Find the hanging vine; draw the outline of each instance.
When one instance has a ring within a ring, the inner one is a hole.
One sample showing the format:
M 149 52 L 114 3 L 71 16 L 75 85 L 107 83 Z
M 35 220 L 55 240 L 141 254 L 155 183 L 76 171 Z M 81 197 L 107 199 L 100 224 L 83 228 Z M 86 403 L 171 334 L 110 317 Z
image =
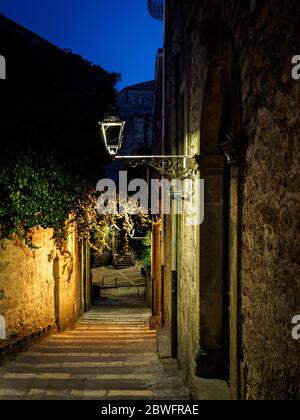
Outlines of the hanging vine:
M 95 190 L 91 190 L 78 200 L 70 218 L 69 223 L 77 227 L 80 240 L 85 242 L 95 251 L 101 255 L 105 249 L 110 249 L 110 245 L 107 239 L 107 228 L 117 229 L 122 236 L 122 253 L 127 253 L 129 249 L 130 238 L 133 237 L 136 229 L 149 229 L 151 226 L 160 224 L 160 219 L 157 217 L 155 218 L 145 213 L 145 209 L 139 206 L 138 203 L 133 203 L 129 200 L 122 200 L 118 197 L 114 200 L 109 201 L 105 214 L 99 214 L 99 198 Z M 118 207 L 123 209 L 121 213 L 117 211 Z M 57 239 L 57 245 L 61 247 L 62 245 Z
M 79 177 L 72 176 L 53 159 L 49 156 L 42 158 L 34 155 L 20 154 L 18 158 L 14 160 L 0 158 L 0 216 L 0 240 L 7 239 L 12 239 L 19 245 L 23 243 L 27 248 L 35 249 L 36 245 L 32 242 L 32 229 L 39 227 L 46 229 L 52 228 L 54 232 L 53 238 L 57 247 L 63 252 L 65 251 L 69 233 L 76 227 L 80 241 L 86 243 L 99 254 L 110 247 L 107 238 L 107 228 L 112 227 L 120 229 L 123 241 L 123 252 L 127 252 L 129 248 L 129 241 L 137 227 L 146 228 L 154 224 L 160 223 L 158 219 L 152 219 L 141 207 L 127 199 L 119 203 L 119 197 L 109 201 L 106 214 L 101 214 L 96 210 L 99 206 L 99 198 L 95 190 L 88 187 L 86 183 Z M 118 213 L 117 208 L 122 206 L 122 211 Z

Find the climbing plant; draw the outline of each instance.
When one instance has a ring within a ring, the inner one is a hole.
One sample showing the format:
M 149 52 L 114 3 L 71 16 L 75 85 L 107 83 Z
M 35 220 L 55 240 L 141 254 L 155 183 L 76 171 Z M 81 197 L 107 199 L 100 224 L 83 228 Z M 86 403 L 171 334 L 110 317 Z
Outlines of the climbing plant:
M 130 238 L 134 236 L 135 230 L 141 230 L 150 229 L 152 225 L 159 225 L 160 221 L 159 217 L 154 218 L 146 213 L 145 210 L 136 203 L 126 199 L 121 200 L 117 196 L 115 200 L 110 200 L 109 205 L 106 209 L 106 213 L 99 211 L 99 206 L 103 204 L 95 190 L 92 189 L 78 200 L 72 213 L 72 217 L 69 222 L 77 226 L 79 234 L 79 238 L 87 243 L 95 251 L 100 254 L 106 249 L 110 249 L 110 245 L 108 241 L 107 231 L 107 227 L 114 229 L 121 235 L 122 247 L 122 252 L 127 253 L 129 249 Z M 122 207 L 122 211 L 117 211 Z
M 146 271 L 150 271 L 151 270 L 152 262 L 152 247 L 151 249 L 152 241 L 152 233 L 150 229 L 147 229 L 147 232 L 142 243 L 138 243 L 134 250 L 136 255 L 137 259 L 141 265 Z
M 17 156 L 12 152 L 7 151 L 0 159 L 0 239 L 13 238 L 23 239 L 30 247 L 34 246 L 30 240 L 30 230 L 35 227 L 54 228 L 56 241 L 66 236 L 66 223 L 68 216 L 75 204 L 79 195 L 86 189 L 85 181 L 81 179 L 79 175 L 75 176 L 75 181 L 71 174 L 51 156 L 42 156 L 37 153 L 25 153 L 19 152 Z
M 129 240 L 135 228 L 146 228 L 160 221 L 153 220 L 139 207 L 133 215 L 130 203 L 122 202 L 122 214 L 115 211 L 99 214 L 97 207 L 100 201 L 95 188 L 91 188 L 89 183 L 78 174 L 69 173 L 67 168 L 51 156 L 44 157 L 37 153 L 30 154 L 20 153 L 17 158 L 8 151 L 0 160 L 0 240 L 7 239 L 16 239 L 24 241 L 29 248 L 36 247 L 31 240 L 31 230 L 36 227 L 46 228 L 53 228 L 53 238 L 57 247 L 63 251 L 71 228 L 77 228 L 79 240 L 86 243 L 99 254 L 110 247 L 107 241 L 106 228 L 109 226 L 122 232 L 123 251 L 127 253 L 129 246 Z M 110 201 L 110 207 L 116 209 L 118 205 L 117 201 Z

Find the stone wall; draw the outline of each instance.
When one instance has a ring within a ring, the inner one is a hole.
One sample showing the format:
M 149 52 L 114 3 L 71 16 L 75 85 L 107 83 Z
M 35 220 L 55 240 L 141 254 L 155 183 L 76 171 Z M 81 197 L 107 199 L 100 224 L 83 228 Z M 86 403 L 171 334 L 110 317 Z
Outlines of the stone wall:
M 239 391 L 233 396 L 250 399 L 281 399 L 300 398 L 299 343 L 291 339 L 291 321 L 293 316 L 300 312 L 300 218 L 300 157 L 299 128 L 300 82 L 291 78 L 291 58 L 300 53 L 300 39 L 298 19 L 300 11 L 300 3 L 296 1 L 256 1 L 242 2 L 237 0 L 169 1 L 167 3 L 166 59 L 167 91 L 167 137 L 171 145 L 176 142 L 176 114 L 174 110 L 174 83 L 178 85 L 185 96 L 187 113 L 185 147 L 191 154 L 198 153 L 205 139 L 200 136 L 202 107 L 205 100 L 205 82 L 210 71 L 209 47 L 202 31 L 202 21 L 222 21 L 230 32 L 237 60 L 241 102 L 235 101 L 242 113 L 242 127 L 239 148 L 239 175 L 238 220 L 240 232 L 239 247 L 237 302 L 238 308 L 238 363 Z M 200 344 L 198 327 L 202 322 L 199 312 L 199 290 L 197 284 L 201 268 L 199 264 L 200 236 L 196 229 L 185 228 L 183 219 L 179 229 L 179 309 L 179 361 L 189 381 L 193 376 L 195 356 Z M 179 80 L 173 75 L 177 61 Z M 216 107 L 210 110 L 217 113 Z
M 183 217 L 179 226 L 179 254 L 181 257 L 178 262 L 178 294 L 180 298 L 178 302 L 178 354 L 180 366 L 185 370 L 188 381 L 193 377 L 195 370 L 195 363 L 199 347 L 199 300 L 200 296 L 199 289 L 199 270 L 197 266 L 197 261 L 199 261 L 199 248 L 198 244 L 199 232 L 199 228 L 191 227 L 186 225 Z M 187 248 L 186 244 L 189 244 Z
M 249 16 L 253 24 L 253 33 L 249 29 L 250 48 L 241 54 L 242 93 L 244 104 L 245 133 L 248 141 L 243 189 L 242 284 L 242 312 L 243 320 L 242 339 L 244 355 L 243 363 L 245 379 L 244 396 L 250 399 L 281 399 L 300 398 L 300 382 L 299 343 L 291 339 L 291 321 L 293 316 L 300 312 L 300 156 L 299 127 L 300 83 L 291 79 L 291 57 L 300 51 L 299 25 L 298 18 L 300 11 L 299 2 L 258 2 L 252 1 Z
M 80 314 L 80 287 L 81 281 L 80 252 L 75 232 L 70 234 L 66 251 L 63 255 L 56 249 L 52 240 L 53 230 L 36 229 L 32 234 L 32 241 L 38 248 L 32 251 L 25 247 L 23 243 L 18 243 L 11 241 L 5 241 L 0 248 L 0 287 L 1 293 L 0 312 L 6 319 L 8 336 L 13 333 L 24 334 L 40 330 L 49 326 L 64 328 L 70 325 L 77 320 Z

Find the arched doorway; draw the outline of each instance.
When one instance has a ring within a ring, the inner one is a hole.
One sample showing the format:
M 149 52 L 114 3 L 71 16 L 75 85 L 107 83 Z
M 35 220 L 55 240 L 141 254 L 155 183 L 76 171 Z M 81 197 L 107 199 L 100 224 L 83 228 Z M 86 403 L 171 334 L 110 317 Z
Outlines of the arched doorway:
M 200 155 L 198 159 L 201 175 L 205 182 L 205 219 L 200 231 L 200 348 L 197 360 L 196 375 L 206 378 L 220 378 L 230 380 L 232 393 L 237 394 L 239 377 L 239 362 L 238 347 L 239 328 L 238 324 L 239 312 L 239 245 L 239 172 L 238 157 L 241 123 L 239 74 L 235 58 L 235 53 L 229 30 L 221 23 L 211 22 L 201 23 L 201 38 L 207 52 L 208 65 L 201 114 Z

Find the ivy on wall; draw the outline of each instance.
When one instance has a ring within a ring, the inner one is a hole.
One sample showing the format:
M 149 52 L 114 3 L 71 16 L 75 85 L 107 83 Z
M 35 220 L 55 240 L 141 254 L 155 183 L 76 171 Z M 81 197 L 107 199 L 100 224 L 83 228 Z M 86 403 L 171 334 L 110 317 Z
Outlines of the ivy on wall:
M 80 194 L 84 193 L 86 186 L 84 181 L 80 179 L 79 174 L 75 178 L 51 156 L 44 157 L 36 153 L 20 153 L 16 156 L 10 151 L 0 158 L 0 239 L 17 237 L 25 240 L 29 246 L 34 245 L 29 241 L 30 231 L 34 227 L 54 228 L 56 239 L 65 238 L 66 232 L 66 221 Z
M 107 213 L 99 214 L 97 210 L 103 201 L 101 197 L 92 189 L 85 196 L 78 200 L 73 212 L 73 222 L 75 222 L 79 233 L 79 238 L 89 244 L 93 250 L 100 254 L 106 249 L 111 250 L 109 235 L 107 235 L 107 226 L 112 231 L 114 230 L 120 242 L 121 246 L 117 251 L 121 254 L 127 254 L 130 250 L 130 241 L 137 230 L 150 232 L 144 242 L 151 255 L 151 231 L 153 225 L 159 225 L 161 221 L 159 217 L 154 218 L 145 212 L 145 209 L 139 206 L 139 203 L 134 203 L 130 200 L 125 200 L 118 197 L 114 200 L 110 200 Z M 144 257 L 148 258 L 147 263 L 151 262 L 151 257 L 146 251 Z M 122 212 L 118 212 L 118 206 L 122 206 Z M 113 209 L 115 211 L 108 211 Z
M 95 251 L 100 254 L 111 246 L 107 243 L 106 227 L 110 226 L 122 232 L 123 253 L 128 252 L 130 236 L 137 227 L 141 229 L 149 228 L 153 224 L 158 224 L 160 220 L 152 220 L 142 209 L 136 214 L 132 214 L 131 208 L 123 202 L 122 206 L 125 210 L 122 214 L 116 213 L 109 213 L 101 215 L 96 211 L 99 200 L 95 188 L 91 188 L 87 180 L 68 172 L 68 169 L 51 156 L 42 156 L 38 153 L 19 153 L 17 157 L 11 152 L 7 151 L 5 155 L 0 158 L 0 240 L 7 239 L 14 239 L 23 240 L 31 248 L 35 247 L 31 240 L 31 230 L 36 227 L 51 228 L 55 231 L 53 238 L 57 247 L 63 251 L 71 226 L 76 226 L 80 240 L 86 243 Z M 118 203 L 111 203 L 114 208 Z

